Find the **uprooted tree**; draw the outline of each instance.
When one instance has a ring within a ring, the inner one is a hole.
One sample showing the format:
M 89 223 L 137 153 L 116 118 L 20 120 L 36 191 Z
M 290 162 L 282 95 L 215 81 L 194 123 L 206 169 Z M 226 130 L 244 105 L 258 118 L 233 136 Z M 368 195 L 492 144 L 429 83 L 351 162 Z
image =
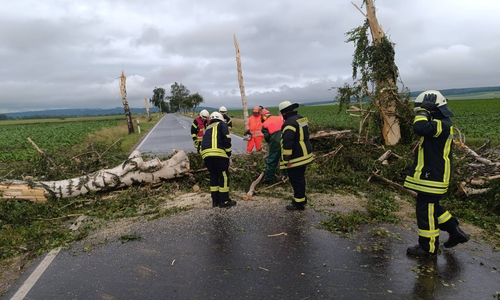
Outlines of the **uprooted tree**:
M 354 81 L 352 85 L 346 84 L 342 87 L 337 88 L 338 93 L 336 98 L 339 102 L 341 108 L 349 105 L 354 98 L 359 104 L 358 110 L 360 119 L 360 137 L 363 130 L 367 132 L 372 124 L 380 129 L 385 145 L 395 145 L 405 138 L 404 142 L 410 142 L 412 136 L 411 125 L 413 114 L 409 99 L 409 93 L 405 88 L 400 92 L 398 86 L 398 71 L 395 61 L 394 44 L 390 42 L 378 22 L 375 12 L 375 7 L 372 0 L 363 0 L 366 10 L 366 14 L 353 3 L 366 18 L 365 24 L 347 32 L 348 38 L 346 42 L 353 42 L 355 46 L 352 63 L 353 71 L 352 77 Z M 372 38 L 371 43 L 367 32 L 370 31 Z M 370 101 L 363 107 L 364 100 Z

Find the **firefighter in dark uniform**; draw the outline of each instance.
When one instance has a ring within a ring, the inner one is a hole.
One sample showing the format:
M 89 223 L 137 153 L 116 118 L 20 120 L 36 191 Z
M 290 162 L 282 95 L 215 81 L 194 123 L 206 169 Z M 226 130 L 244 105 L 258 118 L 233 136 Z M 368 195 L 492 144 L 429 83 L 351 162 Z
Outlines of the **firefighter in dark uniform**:
M 468 235 L 463 232 L 459 226 L 458 220 L 451 215 L 439 202 L 443 195 L 447 192 L 452 172 L 452 150 L 454 129 L 450 119 L 453 115 L 446 104 L 447 100 L 439 91 L 429 90 L 420 94 L 415 101 L 416 114 L 414 119 L 413 130 L 421 138 L 414 150 L 414 163 L 405 180 L 404 186 L 417 192 L 416 214 L 418 229 L 418 245 L 407 248 L 407 254 L 417 256 L 433 256 L 438 254 L 439 240 L 439 230 L 447 231 L 450 237 L 444 244 L 444 248 L 450 248 L 469 240 Z
M 222 115 L 224 119 L 225 122 L 228 126 L 229 131 L 231 131 L 233 126 L 231 118 L 227 115 L 227 108 L 225 106 L 221 106 L 219 109 L 219 111 Z
M 280 169 L 287 170 L 289 179 L 294 192 L 294 199 L 291 204 L 287 205 L 285 209 L 292 210 L 304 210 L 307 201 L 306 192 L 306 183 L 305 176 L 306 166 L 314 160 L 312 153 L 312 147 L 309 140 L 308 123 L 308 119 L 299 115 L 295 110 L 299 105 L 296 103 L 293 104 L 289 101 L 284 101 L 279 104 L 279 110 L 285 121 L 281 129 L 282 134 L 280 142 L 281 146 L 281 154 Z
M 198 117 L 194 119 L 191 128 L 191 134 L 193 141 L 194 146 L 197 150 L 199 154 L 200 151 L 200 145 L 206 128 L 208 123 L 209 113 L 207 110 L 204 109 L 200 112 Z
M 229 178 L 229 158 L 231 155 L 231 139 L 227 124 L 225 123 L 222 115 L 218 112 L 213 112 L 210 116 L 210 122 L 203 137 L 201 145 L 201 154 L 205 164 L 210 174 L 210 188 L 212 200 L 212 206 L 221 208 L 230 207 L 236 205 L 236 201 L 231 200 L 229 197 L 229 187 L 230 183 Z

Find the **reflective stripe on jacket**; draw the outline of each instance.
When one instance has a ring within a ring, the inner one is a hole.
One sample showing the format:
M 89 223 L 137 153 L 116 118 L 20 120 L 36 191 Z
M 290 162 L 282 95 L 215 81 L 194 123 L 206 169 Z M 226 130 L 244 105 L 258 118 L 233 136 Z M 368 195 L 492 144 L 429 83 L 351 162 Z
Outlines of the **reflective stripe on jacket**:
M 450 181 L 453 166 L 452 159 L 453 131 L 452 121 L 448 118 L 428 120 L 426 116 L 416 114 L 413 125 L 414 132 L 421 137 L 417 147 L 414 152 L 414 162 L 404 183 L 405 187 L 422 193 L 439 195 L 447 192 Z
M 308 119 L 297 114 L 297 112 L 289 112 L 285 117 L 285 122 L 282 127 L 281 144 L 281 154 L 280 169 L 286 169 L 305 165 L 311 163 L 314 159 L 312 152 L 312 146 L 309 140 L 308 123 Z
M 215 156 L 227 158 L 229 157 L 228 154 L 232 151 L 231 146 L 231 139 L 227 124 L 219 120 L 213 120 L 208 126 L 202 140 L 201 145 L 201 154 L 203 159 L 210 156 Z

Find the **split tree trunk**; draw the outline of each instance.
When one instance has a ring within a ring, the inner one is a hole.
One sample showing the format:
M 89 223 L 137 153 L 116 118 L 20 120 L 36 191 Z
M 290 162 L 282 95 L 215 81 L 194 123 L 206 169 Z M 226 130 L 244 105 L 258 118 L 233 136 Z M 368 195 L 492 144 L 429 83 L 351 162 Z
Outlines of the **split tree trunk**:
M 86 194 L 91 191 L 110 191 L 127 186 L 140 183 L 144 183 L 155 184 L 167 179 L 171 179 L 181 177 L 185 175 L 189 172 L 189 159 L 187 155 L 184 151 L 180 151 L 167 161 L 161 161 L 157 158 L 144 162 L 139 151 L 135 150 L 131 154 L 121 165 L 111 169 L 105 169 L 83 176 L 76 178 L 57 181 L 45 181 L 35 182 L 32 188 L 33 191 L 24 191 L 25 196 L 17 191 L 27 189 L 18 187 L 19 183 L 26 185 L 26 182 L 4 183 L 0 184 L 0 189 L 3 192 L 0 198 L 9 199 L 24 199 L 38 201 L 42 200 L 40 197 L 40 189 L 44 189 L 44 196 L 48 197 L 65 198 L 75 197 Z
M 126 84 L 126 77 L 123 70 L 122 69 L 121 78 L 120 90 L 121 92 L 123 105 L 126 118 L 128 127 L 128 131 L 130 135 L 131 134 L 135 132 L 134 131 L 133 123 L 129 106 L 127 101 Z
M 382 79 L 380 82 L 376 82 L 376 88 L 378 89 L 379 99 L 374 99 L 378 104 L 381 119 L 383 123 L 382 133 L 386 145 L 394 145 L 398 143 L 401 137 L 400 127 L 396 112 L 396 101 L 395 97 L 398 93 L 398 89 L 394 78 L 388 77 Z M 367 14 L 364 16 L 368 19 L 372 36 L 373 43 L 375 47 L 379 46 L 380 42 L 386 36 L 378 21 L 376 15 L 376 9 L 372 0 L 366 0 L 366 8 Z
M 248 109 L 245 91 L 243 80 L 241 62 L 241 57 L 239 48 L 237 40 L 235 34 L 234 36 L 234 42 L 236 53 L 236 58 L 238 75 L 238 79 L 241 96 L 243 109 L 244 121 L 245 126 L 245 130 L 247 130 L 249 116 L 248 115 Z

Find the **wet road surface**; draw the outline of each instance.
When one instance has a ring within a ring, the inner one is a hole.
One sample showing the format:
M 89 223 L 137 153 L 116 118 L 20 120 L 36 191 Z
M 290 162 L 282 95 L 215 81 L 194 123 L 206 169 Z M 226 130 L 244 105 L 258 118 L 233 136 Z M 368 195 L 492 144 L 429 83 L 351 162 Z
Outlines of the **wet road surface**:
M 83 251 L 90 246 L 84 242 L 76 244 L 72 249 L 61 251 L 24 299 L 495 299 L 496 292 L 500 290 L 500 254 L 472 241 L 449 250 L 443 248 L 437 259 L 417 259 L 405 256 L 406 247 L 416 242 L 416 227 L 380 225 L 375 228 L 364 227 L 352 237 L 345 238 L 316 227 L 325 215 L 310 207 L 303 212 L 289 212 L 284 209 L 285 202 L 239 201 L 237 206 L 230 209 L 210 208 L 208 194 L 206 204 L 172 216 L 145 222 L 137 222 L 126 228 L 115 228 L 127 234 L 136 234 L 140 239 L 122 243 L 117 237 Z M 3 298 L 8 300 L 20 286 L 14 286 Z M 19 285 L 29 276 L 29 271 L 18 281 Z M 383 228 L 388 230 L 389 235 L 379 234 Z

